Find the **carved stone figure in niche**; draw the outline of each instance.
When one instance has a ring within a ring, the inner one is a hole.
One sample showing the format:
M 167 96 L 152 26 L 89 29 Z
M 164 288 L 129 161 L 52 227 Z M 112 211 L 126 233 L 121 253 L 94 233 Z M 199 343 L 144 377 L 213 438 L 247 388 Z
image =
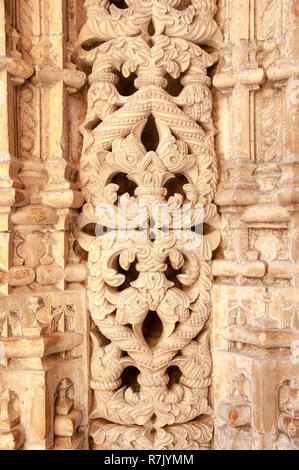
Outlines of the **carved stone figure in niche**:
M 297 383 L 299 352 L 298 269 L 299 206 L 298 115 L 298 50 L 294 43 L 299 19 L 295 0 L 45 0 L 0 0 L 0 446 L 4 449 L 186 450 L 217 449 L 298 449 Z
M 278 428 L 281 433 L 278 440 L 277 448 L 281 450 L 299 450 L 299 381 L 298 377 L 290 377 L 290 378 L 283 380 L 278 393 L 279 407 Z
M 246 384 L 247 391 L 251 385 L 245 375 L 241 371 L 237 371 L 232 374 L 231 381 L 231 391 L 225 400 L 220 402 L 217 412 L 217 426 L 215 431 L 216 435 L 215 435 L 217 446 L 220 450 L 251 450 L 252 446 L 252 436 L 251 423 L 252 417 L 251 404 L 250 399 L 244 389 Z
M 20 423 L 20 419 L 19 400 L 16 394 L 11 390 L 5 390 L 0 393 L 0 450 L 18 450 L 23 446 L 25 438 L 24 433 L 23 427 Z
M 11 311 L 7 312 L 1 312 L 0 315 L 0 337 L 5 338 L 22 336 L 22 330 L 21 326 L 22 316 L 20 311 Z
M 82 412 L 74 408 L 74 385 L 70 379 L 63 379 L 59 384 L 56 391 L 55 411 L 54 428 L 55 437 L 54 446 L 54 450 L 83 450 L 83 445 L 84 437 L 79 429 L 82 421 Z

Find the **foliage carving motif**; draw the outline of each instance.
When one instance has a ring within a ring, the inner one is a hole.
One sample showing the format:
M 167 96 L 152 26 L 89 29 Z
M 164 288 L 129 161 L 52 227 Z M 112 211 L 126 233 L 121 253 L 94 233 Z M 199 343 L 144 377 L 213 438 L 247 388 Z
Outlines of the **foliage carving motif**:
M 207 69 L 217 61 L 216 53 L 207 53 L 200 45 L 217 48 L 221 43 L 221 34 L 213 18 L 216 8 L 214 0 L 192 0 L 188 9 L 180 9 L 181 0 L 126 0 L 127 9 L 120 9 L 105 0 L 87 0 L 85 4 L 88 18 L 80 33 L 81 59 L 93 69 L 89 77 L 88 110 L 82 129 L 84 141 L 81 163 L 81 179 L 87 202 L 78 221 L 79 242 L 89 253 L 89 308 L 96 328 L 92 333 L 91 387 L 94 391 L 94 403 L 91 415 L 93 422 L 91 433 L 96 447 L 172 449 L 209 447 L 211 436 L 210 408 L 208 404 L 211 365 L 208 320 L 210 315 L 211 257 L 219 242 L 217 209 L 213 202 L 217 179 L 210 85 Z M 153 240 L 149 234 L 153 208 L 158 203 L 172 220 L 171 228 L 166 234 L 159 216 L 155 221 L 157 229 Z M 174 236 L 175 229 L 184 228 L 184 221 L 173 216 L 188 205 L 191 209 L 191 230 L 181 230 L 181 237 Z M 125 96 L 119 92 L 119 77 L 128 83 L 133 75 L 135 89 Z M 141 206 L 145 208 L 143 224 L 146 236 L 137 231 L 136 208 Z M 119 174 L 125 175 L 125 188 L 133 182 L 135 186 L 133 193 L 120 194 L 121 188 L 116 182 Z M 155 130 L 159 139 L 153 150 L 145 143 L 144 134 L 149 124 L 153 141 Z M 200 222 L 204 227 L 199 248 L 190 249 L 195 238 L 194 229 Z M 112 224 L 108 208 L 116 208 L 124 214 L 118 227 Z M 89 233 L 88 226 L 102 224 L 108 236 L 97 237 Z M 176 97 L 166 90 L 170 81 L 180 81 L 182 90 Z M 130 434 L 125 444 L 119 435 L 121 425 Z M 200 205 L 202 209 L 202 221 L 198 220 L 196 208 Z M 175 180 L 175 190 L 170 194 L 168 184 Z M 118 236 L 124 226 L 125 236 Z

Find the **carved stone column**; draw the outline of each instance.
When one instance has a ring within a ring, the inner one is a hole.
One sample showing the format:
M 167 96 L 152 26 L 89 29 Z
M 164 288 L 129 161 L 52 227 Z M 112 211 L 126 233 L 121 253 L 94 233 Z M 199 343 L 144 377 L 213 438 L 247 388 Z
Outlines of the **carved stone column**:
M 83 127 L 84 145 L 81 161 L 81 179 L 87 202 L 79 219 L 80 243 L 89 253 L 89 306 L 93 322 L 93 348 L 91 360 L 91 385 L 94 397 L 91 431 L 93 449 L 206 449 L 210 447 L 213 428 L 208 396 L 211 383 L 210 324 L 211 255 L 219 243 L 217 210 L 212 203 L 217 179 L 214 145 L 214 129 L 211 117 L 212 101 L 207 69 L 214 64 L 217 57 L 200 46 L 207 45 L 210 51 L 221 44 L 221 34 L 213 18 L 217 2 L 193 0 L 189 6 L 179 0 L 125 1 L 121 10 L 106 0 L 86 0 L 87 19 L 80 35 L 82 60 L 93 68 L 89 78 L 88 113 Z
M 0 293 L 7 294 L 9 290 L 9 279 L 8 272 L 11 266 L 12 244 L 12 237 L 9 231 L 11 227 L 10 220 L 10 216 L 13 206 L 19 206 L 25 203 L 25 195 L 22 189 L 22 185 L 18 178 L 18 173 L 20 169 L 21 165 L 17 158 L 17 148 L 18 128 L 16 116 L 14 112 L 14 105 L 17 93 L 16 89 L 20 87 L 28 77 L 32 75 L 34 71 L 32 67 L 24 62 L 21 54 L 17 48 L 19 40 L 19 36 L 15 28 L 15 9 L 12 1 L 8 8 L 5 8 L 5 1 L 0 2 L 0 18 L 2 27 L 0 33 L 0 105 L 1 109 L 0 128 L 0 240 L 0 263 L 1 267 L 0 280 Z

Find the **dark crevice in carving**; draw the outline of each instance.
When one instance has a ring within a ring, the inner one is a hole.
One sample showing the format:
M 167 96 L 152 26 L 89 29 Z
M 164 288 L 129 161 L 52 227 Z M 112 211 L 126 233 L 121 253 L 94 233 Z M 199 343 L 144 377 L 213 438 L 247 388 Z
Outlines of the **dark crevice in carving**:
M 131 282 L 133 282 L 138 279 L 139 273 L 136 269 L 136 265 L 137 263 L 135 260 L 135 262 L 131 264 L 129 270 L 127 271 L 122 268 L 118 262 L 116 269 L 117 269 L 117 272 L 126 276 L 126 280 L 125 281 L 122 285 L 118 287 L 118 291 L 120 292 L 130 287 Z
M 169 377 L 168 388 L 168 389 L 172 388 L 172 386 L 179 383 L 182 375 L 182 373 L 178 366 L 170 366 L 167 370 L 166 372 Z
M 162 334 L 163 328 L 162 322 L 156 312 L 150 311 L 149 311 L 147 316 L 143 324 L 142 332 L 145 340 L 150 347 L 155 347 L 159 341 L 160 338 Z
M 174 196 L 175 194 L 179 194 L 182 195 L 184 200 L 186 199 L 186 195 L 183 189 L 184 185 L 188 184 L 189 183 L 187 179 L 184 175 L 180 174 L 177 174 L 177 175 L 166 183 L 165 187 L 167 190 L 167 198 Z
M 213 256 L 214 259 L 223 259 L 225 255 L 225 250 L 226 248 L 224 240 L 221 240 L 220 243 L 219 247 L 214 251 Z
M 202 232 L 200 233 L 207 235 L 215 230 L 215 228 L 210 225 L 206 224 L 202 224 Z
M 179 96 L 183 89 L 184 88 L 182 84 L 181 83 L 181 77 L 176 79 L 174 79 L 171 75 L 167 73 L 165 77 L 167 80 L 167 86 L 165 89 L 170 95 L 175 97 Z
M 157 419 L 156 413 L 155 415 L 154 413 L 151 419 L 151 424 L 155 425 L 154 424 L 156 423 Z
M 99 119 L 94 119 L 94 120 L 89 122 L 88 126 L 86 126 L 86 128 L 92 131 L 93 130 L 101 124 L 103 122 Z
M 88 235 L 96 237 L 96 230 L 97 224 L 93 223 L 86 225 L 82 230 L 82 232 Z
M 151 37 L 155 35 L 155 28 L 152 20 L 149 24 L 148 28 L 148 32 Z
M 118 77 L 119 81 L 117 85 L 117 89 L 119 93 L 123 96 L 130 96 L 134 94 L 137 90 L 137 89 L 134 84 L 135 80 L 136 80 L 137 76 L 134 72 L 128 77 L 127 78 L 123 76 L 120 72 L 116 71 L 115 73 Z
M 78 256 L 81 261 L 87 261 L 88 259 L 88 252 L 83 249 L 80 245 L 78 241 L 75 241 L 74 244 L 73 250 L 75 255 Z
M 159 135 L 155 120 L 153 116 L 154 115 L 150 115 L 147 122 L 142 134 L 142 142 L 147 151 L 156 151 L 157 148 L 159 144 Z
M 140 371 L 136 368 L 132 366 L 130 366 L 125 369 L 124 370 L 121 377 L 122 381 L 122 386 L 131 387 L 134 392 L 138 393 L 140 390 L 140 386 L 137 381 L 137 378 L 140 373 Z
M 128 7 L 125 1 L 126 0 L 110 0 L 110 4 L 115 6 L 120 9 L 127 9 Z
M 213 47 L 206 45 L 201 44 L 201 49 L 202 49 L 209 54 L 211 54 L 215 52 L 215 49 Z M 211 74 L 211 70 L 216 67 L 217 69 L 217 64 L 215 64 L 211 67 L 213 68 L 209 67 L 209 71 L 208 75 L 210 76 Z
M 127 175 L 124 173 L 118 173 L 112 178 L 111 183 L 119 186 L 119 188 L 117 192 L 118 197 L 120 197 L 125 194 L 128 193 L 131 197 L 134 196 L 135 191 L 137 187 L 136 183 L 128 179 Z
M 98 40 L 94 38 L 84 42 L 81 46 L 83 50 L 87 51 L 87 52 L 92 50 L 101 45 L 103 42 Z
M 171 282 L 173 282 L 175 287 L 181 290 L 183 289 L 183 286 L 177 278 L 178 275 L 182 274 L 182 268 L 181 268 L 178 270 L 176 270 L 171 266 L 169 258 L 167 258 L 166 262 L 168 265 L 168 267 L 165 273 L 166 278 Z
M 92 331 L 93 334 L 98 337 L 101 345 L 101 347 L 105 347 L 112 343 L 111 342 L 111 341 L 103 335 L 99 329 L 98 330 L 95 324 L 95 328 L 94 331 Z
M 176 7 L 176 9 L 182 11 L 186 9 L 192 4 L 191 0 L 181 0 L 180 4 Z

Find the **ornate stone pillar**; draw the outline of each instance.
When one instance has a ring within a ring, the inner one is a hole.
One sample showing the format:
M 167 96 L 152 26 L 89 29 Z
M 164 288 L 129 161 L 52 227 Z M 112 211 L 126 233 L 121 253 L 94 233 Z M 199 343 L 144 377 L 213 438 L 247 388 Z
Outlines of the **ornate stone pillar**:
M 15 28 L 15 9 L 12 1 L 5 9 L 5 3 L 3 0 L 0 5 L 0 15 L 2 25 L 0 35 L 0 104 L 1 108 L 0 129 L 0 190 L 1 194 L 0 209 L 0 238 L 1 244 L 0 259 L 1 269 L 0 290 L 2 294 L 7 294 L 9 290 L 9 278 L 7 274 L 11 266 L 12 239 L 10 231 L 10 215 L 12 211 L 12 207 L 16 205 L 21 205 L 25 203 L 25 196 L 22 190 L 22 185 L 17 176 L 21 166 L 17 158 L 17 146 L 18 130 L 17 121 L 14 111 L 17 90 L 34 71 L 32 67 L 24 62 L 22 58 L 22 54 L 18 51 L 17 47 L 19 40 L 19 36 Z
M 212 49 L 221 46 L 221 34 L 213 18 L 216 11 L 216 2 L 195 0 L 187 3 L 177 0 L 125 1 L 121 10 L 106 0 L 86 0 L 87 19 L 80 35 L 82 60 L 93 69 L 89 78 L 88 113 L 83 127 L 84 141 L 80 173 L 87 202 L 78 221 L 80 243 L 89 253 L 89 306 L 93 323 L 92 333 L 91 382 L 93 397 L 91 436 L 93 449 L 210 449 L 213 427 L 208 389 L 211 384 L 210 323 L 211 255 L 219 242 L 217 210 L 212 202 L 216 186 L 217 175 L 214 145 L 214 129 L 211 116 L 212 100 L 207 69 L 217 61 Z M 201 45 L 210 47 L 208 53 Z M 91 234 L 92 223 L 96 227 Z

